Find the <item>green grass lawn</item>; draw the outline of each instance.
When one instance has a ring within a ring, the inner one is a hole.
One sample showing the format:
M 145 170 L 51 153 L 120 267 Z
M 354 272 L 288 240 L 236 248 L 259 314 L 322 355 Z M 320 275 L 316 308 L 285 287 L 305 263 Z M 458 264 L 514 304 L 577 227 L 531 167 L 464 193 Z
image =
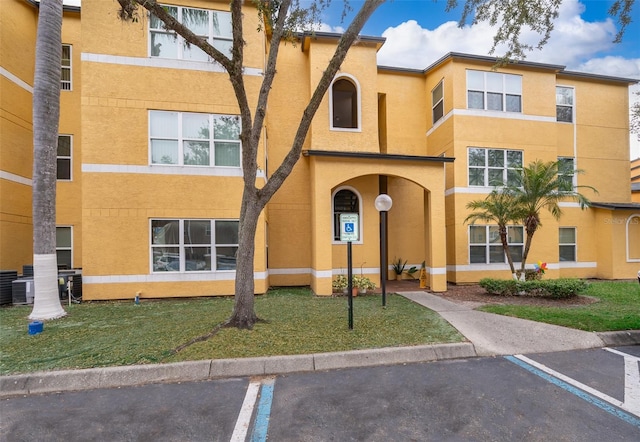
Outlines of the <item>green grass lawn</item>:
M 171 362 L 191 360 L 298 354 L 438 343 L 462 342 L 463 337 L 437 314 L 396 295 L 389 296 L 386 309 L 381 308 L 380 296 L 361 296 L 354 298 L 354 330 L 348 330 L 348 306 L 346 297 L 314 297 L 308 289 L 277 289 L 256 298 L 256 313 L 267 322 L 258 323 L 251 331 L 226 328 L 207 341 L 193 344 L 175 355 L 172 350 L 195 337 L 205 334 L 231 315 L 233 298 L 197 298 L 177 300 L 143 300 L 137 307 L 132 301 L 84 303 L 65 307 L 69 314 L 62 319 L 45 322 L 43 334 L 28 335 L 28 317 L 31 306 L 17 306 L 0 309 L 0 374 L 24 373 L 33 371 Z
M 602 282 L 591 283 L 584 295 L 590 296 L 600 299 L 597 303 L 573 307 L 541 307 L 514 305 L 495 305 L 481 307 L 479 310 L 543 322 L 588 331 L 605 331 L 636 330 L 640 329 L 640 285 L 636 282 Z

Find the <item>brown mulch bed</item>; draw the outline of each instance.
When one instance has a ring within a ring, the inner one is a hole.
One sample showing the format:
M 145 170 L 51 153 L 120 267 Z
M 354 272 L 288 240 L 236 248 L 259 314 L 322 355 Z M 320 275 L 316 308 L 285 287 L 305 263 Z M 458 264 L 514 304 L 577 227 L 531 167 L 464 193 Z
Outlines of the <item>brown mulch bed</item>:
M 598 299 L 591 297 L 582 295 L 566 299 L 554 299 L 532 296 L 499 296 L 488 294 L 483 288 L 476 284 L 460 285 L 452 284 L 448 284 L 446 292 L 438 293 L 434 294 L 450 301 L 460 303 L 467 303 L 475 305 L 490 304 L 508 304 L 521 305 L 544 306 L 552 306 L 567 307 L 585 305 L 598 302 Z M 409 281 L 395 281 L 389 283 L 386 291 L 421 290 L 417 282 L 408 280 Z
M 585 305 L 598 302 L 596 298 L 581 295 L 565 299 L 553 299 L 536 296 L 499 296 L 488 294 L 483 288 L 476 284 L 470 285 L 460 285 L 448 284 L 448 288 L 447 292 L 435 294 L 453 302 L 472 302 L 486 304 L 509 304 L 522 305 L 545 306 L 558 306 L 563 307 Z

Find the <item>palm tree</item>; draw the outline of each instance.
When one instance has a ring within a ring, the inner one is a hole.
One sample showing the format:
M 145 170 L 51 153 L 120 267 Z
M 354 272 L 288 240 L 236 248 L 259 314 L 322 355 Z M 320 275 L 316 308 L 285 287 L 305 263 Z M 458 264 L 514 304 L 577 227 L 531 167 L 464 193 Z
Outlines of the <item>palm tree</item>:
M 558 174 L 564 170 L 561 161 L 544 162 L 540 160 L 536 160 L 523 169 L 517 184 L 510 186 L 506 189 L 513 195 L 517 204 L 523 211 L 521 219 L 524 225 L 526 233 L 526 240 L 521 265 L 520 274 L 524 274 L 526 261 L 534 234 L 541 225 L 540 218 L 540 212 L 544 209 L 548 210 L 555 219 L 559 220 L 562 214 L 559 203 L 567 198 L 578 202 L 582 210 L 590 206 L 590 200 L 576 190 L 580 188 L 587 188 L 598 194 L 596 189 L 590 186 L 577 186 L 567 185 L 567 174 Z M 583 173 L 583 170 L 571 170 L 570 175 Z
M 483 200 L 475 200 L 468 203 L 465 208 L 475 211 L 465 218 L 464 222 L 473 224 L 477 221 L 497 224 L 501 243 L 513 276 L 515 277 L 516 272 L 509 248 L 508 243 L 508 229 L 507 224 L 520 220 L 523 214 L 519 209 L 511 192 L 508 189 L 504 188 L 499 190 L 495 189 Z
M 34 139 L 33 192 L 34 276 L 34 285 L 35 289 L 34 306 L 29 319 L 54 319 L 67 315 L 60 303 L 57 284 L 56 231 L 56 163 L 60 101 L 61 61 L 61 34 L 63 11 L 63 0 L 40 0 L 36 44 L 33 101 L 33 133 Z

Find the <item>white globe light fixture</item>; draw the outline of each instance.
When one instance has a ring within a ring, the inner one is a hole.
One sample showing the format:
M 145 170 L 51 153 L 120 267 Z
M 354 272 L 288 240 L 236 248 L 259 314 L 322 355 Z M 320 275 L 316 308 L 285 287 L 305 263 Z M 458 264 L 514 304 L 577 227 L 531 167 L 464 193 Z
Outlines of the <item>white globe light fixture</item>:
M 392 206 L 392 200 L 390 196 L 386 194 L 381 194 L 376 197 L 374 204 L 377 211 L 381 212 L 385 212 L 390 210 Z
M 386 308 L 386 280 L 387 276 L 386 253 L 386 224 L 387 212 L 392 208 L 392 200 L 390 196 L 386 194 L 381 194 L 376 197 L 374 204 L 376 209 L 380 214 L 380 273 L 382 297 L 382 306 Z

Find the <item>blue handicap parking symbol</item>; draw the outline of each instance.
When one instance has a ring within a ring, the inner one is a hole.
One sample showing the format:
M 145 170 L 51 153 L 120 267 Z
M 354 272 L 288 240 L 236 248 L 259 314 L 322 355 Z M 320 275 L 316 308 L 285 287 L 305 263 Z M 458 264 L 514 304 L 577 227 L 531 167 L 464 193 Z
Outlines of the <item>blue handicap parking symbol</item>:
M 355 228 L 354 223 L 345 223 L 345 232 L 347 233 L 351 233 L 355 232 Z

